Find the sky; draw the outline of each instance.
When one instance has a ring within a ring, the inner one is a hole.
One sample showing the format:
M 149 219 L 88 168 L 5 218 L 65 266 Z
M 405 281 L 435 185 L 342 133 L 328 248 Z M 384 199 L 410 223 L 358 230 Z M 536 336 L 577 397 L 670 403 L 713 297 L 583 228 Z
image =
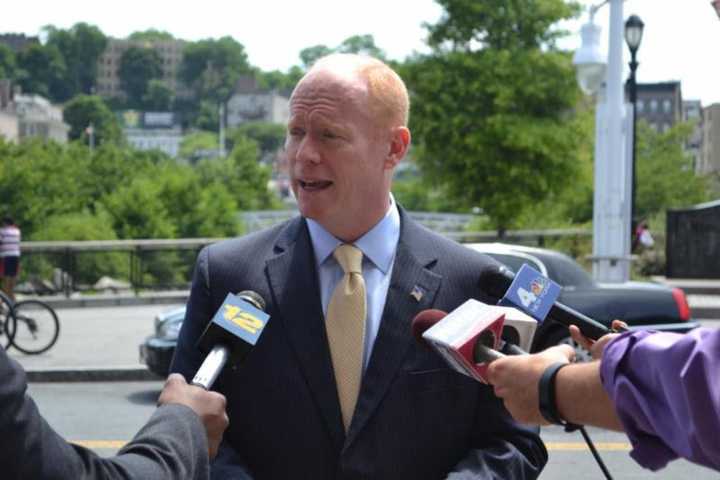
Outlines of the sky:
M 15 1 L 0 14 L 0 31 L 37 35 L 44 25 L 51 24 L 62 29 L 82 21 L 96 25 L 107 35 L 122 38 L 133 32 L 151 28 L 168 31 L 178 38 L 193 40 L 231 36 L 244 45 L 251 64 L 266 70 L 285 70 L 300 62 L 298 54 L 304 48 L 319 44 L 334 47 L 351 35 L 373 34 L 376 44 L 393 59 L 401 60 L 415 51 L 428 52 L 425 43 L 427 33 L 422 24 L 437 22 L 444 10 L 432 0 L 303 0 L 298 2 L 290 0 L 229 1 L 215 0 L 194 1 L 180 0 L 125 0 L 119 3 L 82 0 Z M 720 20 L 707 0 L 626 0 L 624 4 L 624 18 L 637 13 L 645 23 L 645 33 L 638 54 L 639 67 L 636 75 L 640 83 L 681 80 L 683 99 L 700 99 L 703 104 L 720 103 Z M 559 43 L 562 48 L 573 50 L 580 46 L 579 29 L 588 18 L 587 8 L 578 19 L 562 24 L 570 34 Z M 602 49 L 607 50 L 609 8 L 606 4 L 595 16 L 595 21 L 603 27 Z M 585 7 L 601 1 L 580 0 Z M 624 62 L 629 61 L 629 53 L 624 48 Z

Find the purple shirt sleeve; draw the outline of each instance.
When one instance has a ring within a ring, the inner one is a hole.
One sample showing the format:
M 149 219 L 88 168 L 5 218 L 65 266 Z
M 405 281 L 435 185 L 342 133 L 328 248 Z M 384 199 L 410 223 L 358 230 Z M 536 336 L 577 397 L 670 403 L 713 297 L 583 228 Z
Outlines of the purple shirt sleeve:
M 684 335 L 643 331 L 627 332 L 605 346 L 601 366 L 601 376 L 604 387 L 616 407 L 617 413 L 633 446 L 630 454 L 641 466 L 653 470 L 662 468 L 670 461 L 680 457 L 720 471 L 720 330 L 698 328 Z

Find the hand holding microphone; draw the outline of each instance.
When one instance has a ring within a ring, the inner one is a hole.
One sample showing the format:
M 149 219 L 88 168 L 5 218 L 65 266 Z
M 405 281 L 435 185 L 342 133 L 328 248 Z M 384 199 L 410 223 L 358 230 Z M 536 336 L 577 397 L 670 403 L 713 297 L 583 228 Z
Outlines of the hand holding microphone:
M 269 319 L 268 315 L 263 311 L 265 307 L 265 301 L 260 295 L 252 291 L 243 291 L 235 295 L 229 294 L 208 325 L 196 344 L 197 348 L 207 355 L 191 383 L 204 389 L 209 390 L 226 364 L 227 363 L 236 364 L 241 363 L 258 341 Z

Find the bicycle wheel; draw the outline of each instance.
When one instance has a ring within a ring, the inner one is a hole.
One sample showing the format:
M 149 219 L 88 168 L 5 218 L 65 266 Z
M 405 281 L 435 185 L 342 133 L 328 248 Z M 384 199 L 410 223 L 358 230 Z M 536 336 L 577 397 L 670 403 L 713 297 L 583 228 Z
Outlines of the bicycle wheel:
M 59 321 L 56 313 L 49 305 L 37 300 L 26 300 L 15 303 L 13 310 L 16 324 L 12 345 L 18 350 L 27 354 L 40 354 L 51 348 L 57 340 L 59 335 Z
M 12 301 L 2 292 L 0 290 L 0 335 L 5 335 L 6 339 L 2 341 L 3 348 L 7 349 L 12 345 L 12 341 L 14 337 L 16 329 L 16 320 L 13 313 Z

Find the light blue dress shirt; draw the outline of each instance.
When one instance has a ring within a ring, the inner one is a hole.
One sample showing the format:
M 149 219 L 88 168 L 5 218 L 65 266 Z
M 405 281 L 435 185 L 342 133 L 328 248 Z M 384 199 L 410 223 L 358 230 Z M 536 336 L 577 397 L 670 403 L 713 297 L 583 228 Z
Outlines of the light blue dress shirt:
M 400 234 L 400 218 L 394 199 L 391 194 L 389 208 L 382 220 L 353 244 L 363 252 L 362 272 L 366 287 L 367 301 L 363 364 L 363 374 L 365 371 L 379 330 L 388 290 L 397 246 Z M 335 249 L 343 242 L 332 235 L 313 219 L 307 219 L 312 245 L 314 250 L 319 281 L 323 312 L 326 317 L 329 303 L 334 290 L 344 273 L 332 254 Z

